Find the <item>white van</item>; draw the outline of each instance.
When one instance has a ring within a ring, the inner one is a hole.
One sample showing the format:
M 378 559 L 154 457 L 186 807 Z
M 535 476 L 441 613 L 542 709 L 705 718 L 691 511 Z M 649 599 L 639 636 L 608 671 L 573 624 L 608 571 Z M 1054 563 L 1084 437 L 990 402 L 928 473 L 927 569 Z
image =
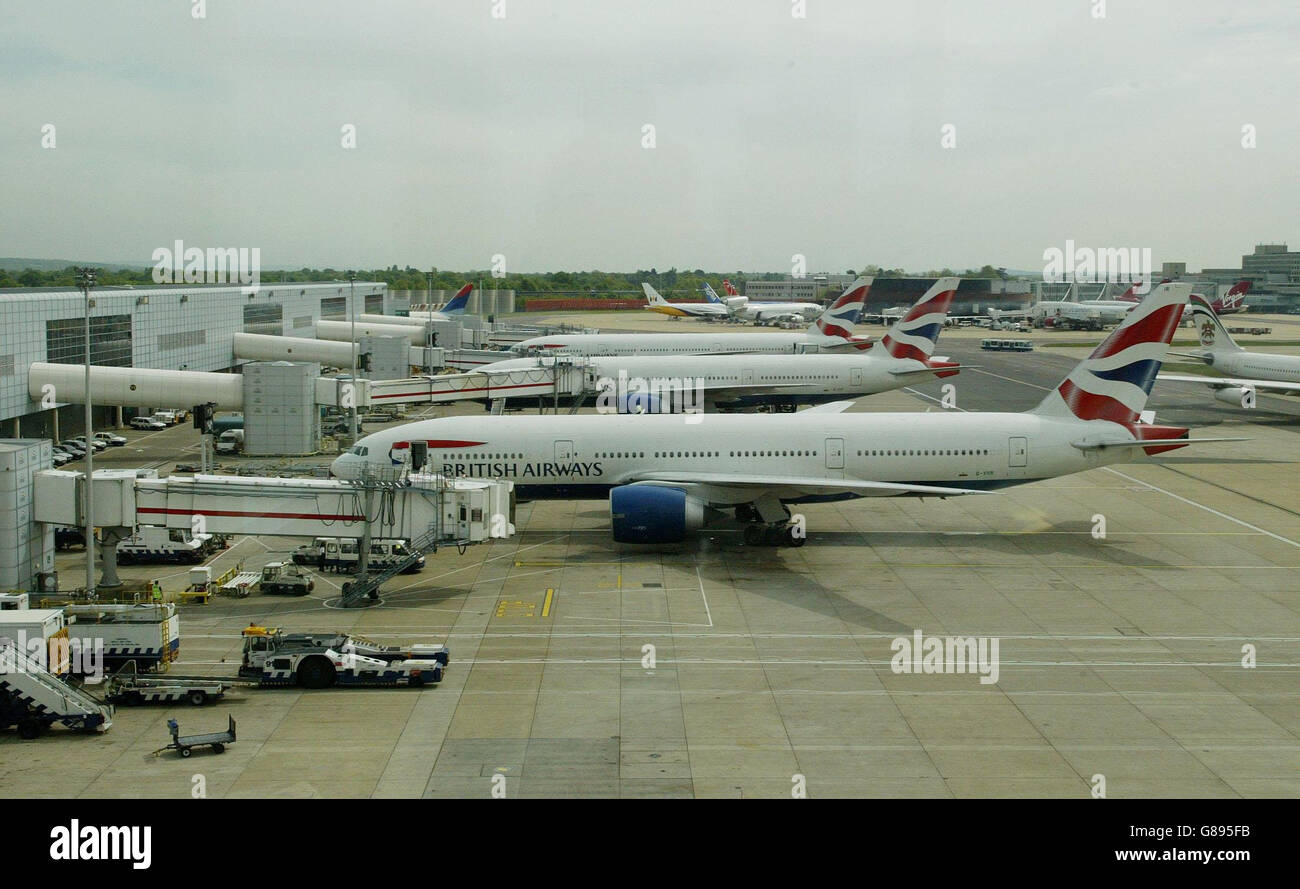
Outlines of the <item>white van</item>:
M 244 442 L 244 429 L 229 429 L 222 433 L 217 440 L 215 444 L 215 451 L 219 454 L 232 454 L 242 450 Z
M 294 551 L 291 558 L 296 564 L 313 565 L 322 570 L 349 573 L 354 572 L 357 564 L 359 539 L 349 538 L 318 538 Z M 381 539 L 371 540 L 368 564 L 371 571 L 382 571 L 407 559 L 411 553 L 408 542 L 403 539 Z M 421 555 L 404 573 L 416 573 L 425 566 L 425 557 Z

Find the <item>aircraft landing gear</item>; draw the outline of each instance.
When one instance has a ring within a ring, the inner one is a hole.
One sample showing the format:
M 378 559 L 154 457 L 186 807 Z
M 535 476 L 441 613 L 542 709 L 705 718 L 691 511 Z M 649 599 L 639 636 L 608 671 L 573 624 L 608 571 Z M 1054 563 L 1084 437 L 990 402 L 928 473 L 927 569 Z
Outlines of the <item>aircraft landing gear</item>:
M 738 522 L 743 523 L 754 523 L 762 521 L 757 510 L 752 504 L 744 503 L 736 506 L 735 511 L 735 517 Z

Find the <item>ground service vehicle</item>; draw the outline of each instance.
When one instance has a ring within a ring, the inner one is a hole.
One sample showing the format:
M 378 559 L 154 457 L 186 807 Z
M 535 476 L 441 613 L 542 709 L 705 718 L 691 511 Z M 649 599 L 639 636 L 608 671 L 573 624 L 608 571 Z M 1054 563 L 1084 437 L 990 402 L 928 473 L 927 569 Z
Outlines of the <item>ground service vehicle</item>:
M 162 749 L 176 749 L 183 758 L 191 757 L 194 747 L 209 746 L 215 754 L 223 753 L 226 745 L 236 742 L 236 723 L 232 716 L 228 716 L 228 729 L 223 732 L 215 732 L 186 736 L 179 735 L 179 727 L 176 719 L 168 719 L 168 725 L 172 739 L 171 743 Z
M 359 540 L 349 538 L 315 538 L 312 543 L 301 546 L 293 552 L 292 559 L 297 564 L 315 565 L 321 570 L 329 570 L 335 572 L 351 573 L 356 571 Z M 382 571 L 403 561 L 411 554 L 407 541 L 399 539 L 376 539 L 371 541 L 368 567 L 370 571 Z M 416 573 L 424 567 L 426 559 L 422 556 L 404 573 Z
M 138 529 L 134 535 L 118 545 L 117 554 L 120 563 L 153 562 L 197 563 L 203 561 L 210 551 L 212 536 L 207 534 L 194 534 L 184 529 L 171 529 L 145 526 Z
M 280 562 L 271 562 L 264 566 L 259 584 L 261 591 L 267 594 L 280 594 L 304 596 L 314 590 L 314 582 L 309 575 L 297 565 Z
M 242 450 L 244 439 L 244 433 L 243 429 L 230 429 L 221 433 L 215 444 L 215 451 L 220 454 L 232 454 Z
M 348 685 L 361 686 L 421 686 L 439 682 L 450 656 L 445 645 L 419 644 L 404 648 L 380 645 L 369 640 L 344 634 L 287 634 L 276 628 L 249 626 L 243 631 L 244 647 L 239 674 L 240 678 L 256 680 L 262 686 L 297 686 L 314 689 Z
M 167 424 L 151 417 L 135 417 L 130 420 L 129 424 L 133 429 L 153 431 L 167 428 Z

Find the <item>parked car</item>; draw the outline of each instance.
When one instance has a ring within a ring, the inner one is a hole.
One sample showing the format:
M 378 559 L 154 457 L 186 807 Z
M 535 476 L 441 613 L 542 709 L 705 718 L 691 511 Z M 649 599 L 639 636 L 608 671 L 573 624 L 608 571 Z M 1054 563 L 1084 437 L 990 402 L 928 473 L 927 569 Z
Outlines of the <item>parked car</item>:
M 52 451 L 52 461 L 55 467 L 61 467 L 72 461 L 72 456 L 65 452 L 57 450 Z
M 85 457 L 86 452 L 85 448 L 74 441 L 70 440 L 61 443 L 59 447 L 73 455 L 74 459 L 80 459 Z
M 136 417 L 131 420 L 129 424 L 131 428 L 143 430 L 158 430 L 167 428 L 167 424 L 152 417 Z
M 108 443 L 95 439 L 90 441 L 89 446 L 93 447 L 96 452 L 102 451 L 107 449 Z M 72 440 L 78 443 L 83 449 L 87 447 L 87 440 L 85 435 L 74 437 Z
M 127 445 L 127 440 L 125 437 L 111 433 L 105 432 L 98 432 L 94 434 L 96 439 L 104 442 L 108 445 L 114 447 Z

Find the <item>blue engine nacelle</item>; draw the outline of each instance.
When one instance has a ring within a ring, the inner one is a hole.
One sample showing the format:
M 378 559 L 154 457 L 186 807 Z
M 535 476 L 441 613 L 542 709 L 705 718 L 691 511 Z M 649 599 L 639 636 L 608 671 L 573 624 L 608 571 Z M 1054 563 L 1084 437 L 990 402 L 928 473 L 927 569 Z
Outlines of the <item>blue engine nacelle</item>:
M 688 496 L 683 490 L 657 485 L 627 485 L 612 489 L 610 493 L 610 505 L 613 540 L 622 543 L 647 544 L 673 543 L 684 540 L 688 532 L 697 530 L 704 525 L 705 507 L 703 502 Z
M 658 397 L 646 392 L 631 392 L 622 394 L 618 397 L 617 408 L 617 414 L 656 414 L 661 412 L 661 403 Z

